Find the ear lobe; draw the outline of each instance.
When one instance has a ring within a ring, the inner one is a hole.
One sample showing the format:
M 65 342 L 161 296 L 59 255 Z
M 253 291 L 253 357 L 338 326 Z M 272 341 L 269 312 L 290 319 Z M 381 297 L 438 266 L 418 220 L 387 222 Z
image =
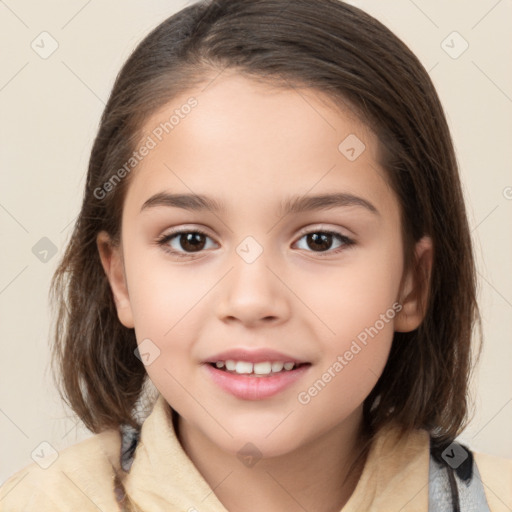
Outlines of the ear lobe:
M 110 236 L 104 230 L 98 234 L 96 241 L 102 265 L 110 285 L 114 298 L 119 320 L 125 327 L 132 328 L 134 327 L 133 317 L 124 270 L 123 260 L 121 247 L 112 243 Z
M 425 316 L 429 293 L 429 289 L 433 258 L 433 247 L 432 238 L 425 236 L 416 243 L 415 250 L 415 259 L 405 279 L 402 288 L 399 303 L 403 306 L 395 318 L 394 330 L 400 332 L 409 332 L 417 328 L 422 322 Z

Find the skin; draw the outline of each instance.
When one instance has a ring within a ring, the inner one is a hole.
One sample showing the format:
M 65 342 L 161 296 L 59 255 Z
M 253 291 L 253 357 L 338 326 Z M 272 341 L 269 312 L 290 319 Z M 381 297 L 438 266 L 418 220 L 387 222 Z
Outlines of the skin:
M 121 245 L 113 247 L 106 233 L 99 233 L 97 242 L 102 262 L 114 293 L 119 319 L 126 327 L 134 327 L 138 342 L 148 338 L 160 349 L 160 355 L 145 369 L 156 386 L 179 416 L 179 439 L 184 449 L 227 509 L 241 512 L 294 510 L 339 511 L 352 494 L 361 472 L 363 461 L 341 486 L 361 440 L 362 405 L 381 374 L 387 360 L 394 331 L 411 331 L 424 319 L 414 273 L 404 274 L 399 204 L 377 159 L 378 139 L 346 109 L 336 109 L 320 92 L 308 89 L 279 89 L 249 80 L 233 72 L 225 72 L 212 83 L 177 96 L 144 124 L 145 137 L 193 95 L 199 103 L 144 159 L 131 174 L 123 211 Z M 309 369 L 294 385 L 273 397 L 258 401 L 238 399 L 211 383 L 201 363 L 214 354 L 233 347 L 269 347 L 312 363 Z M 358 334 L 373 325 L 396 302 L 403 307 L 307 405 L 298 402 L 298 393 L 306 391 L 349 347 Z M 377 214 L 359 205 L 280 215 L 279 203 L 291 195 L 330 193 L 348 192 L 374 204 Z M 147 199 L 158 192 L 205 194 L 225 203 L 225 212 L 195 212 L 167 206 L 140 209 Z M 167 246 L 192 257 L 182 259 L 168 253 L 155 241 L 173 228 L 204 229 L 208 235 L 200 252 L 192 252 L 178 235 Z M 300 231 L 305 228 L 309 234 L 334 230 L 356 242 L 346 247 L 334 236 L 323 250 Z M 351 133 L 365 143 L 365 150 L 352 162 L 337 147 Z M 253 237 L 264 252 L 249 264 L 235 250 L 247 236 Z M 432 242 L 426 236 L 415 246 L 418 264 L 429 274 L 432 257 Z M 235 455 L 249 441 L 262 453 L 262 460 L 248 468 Z

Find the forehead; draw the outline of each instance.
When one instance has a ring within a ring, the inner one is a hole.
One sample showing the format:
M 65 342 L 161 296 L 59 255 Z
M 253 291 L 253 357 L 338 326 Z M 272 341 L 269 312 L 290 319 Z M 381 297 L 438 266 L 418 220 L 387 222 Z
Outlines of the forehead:
M 147 120 L 143 128 L 142 141 L 152 141 L 152 148 L 134 170 L 127 198 L 141 206 L 150 195 L 164 191 L 204 194 L 217 198 L 227 206 L 271 205 L 277 199 L 282 206 L 282 198 L 309 192 L 322 193 L 336 190 L 365 196 L 371 202 L 393 202 L 384 172 L 377 162 L 378 140 L 371 130 L 357 119 L 348 106 L 336 104 L 320 92 L 312 89 L 279 87 L 255 81 L 237 74 L 227 72 L 177 96 Z

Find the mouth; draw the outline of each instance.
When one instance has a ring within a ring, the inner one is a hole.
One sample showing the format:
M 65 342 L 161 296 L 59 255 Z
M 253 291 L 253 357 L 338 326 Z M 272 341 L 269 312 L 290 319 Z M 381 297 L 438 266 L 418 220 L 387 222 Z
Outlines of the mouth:
M 229 359 L 227 360 L 221 360 L 213 362 L 207 362 L 212 368 L 229 374 L 238 375 L 243 375 L 260 378 L 266 378 L 285 373 L 292 372 L 305 366 L 310 366 L 312 363 L 302 363 L 291 361 L 263 361 L 255 363 L 247 361 Z
M 286 389 L 290 388 L 307 373 L 312 364 L 299 362 L 285 361 L 263 361 L 255 362 L 229 360 L 210 361 L 202 365 L 210 382 L 224 392 L 238 399 L 245 400 L 264 400 L 283 393 Z

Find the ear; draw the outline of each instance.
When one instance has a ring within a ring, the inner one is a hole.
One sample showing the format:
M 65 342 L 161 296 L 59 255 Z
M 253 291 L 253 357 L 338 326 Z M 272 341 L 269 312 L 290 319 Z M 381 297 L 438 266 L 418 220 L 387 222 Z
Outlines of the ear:
M 112 290 L 119 320 L 125 327 L 134 328 L 133 318 L 124 269 L 121 245 L 113 244 L 109 235 L 104 230 L 98 234 L 96 241 L 102 265 Z
M 430 237 L 425 236 L 416 243 L 414 251 L 415 260 L 407 274 L 402 280 L 402 284 L 398 302 L 402 305 L 402 309 L 398 313 L 395 318 L 394 330 L 400 332 L 409 332 L 417 328 L 422 322 L 426 313 L 426 306 L 428 301 L 429 289 L 433 258 L 433 245 Z

